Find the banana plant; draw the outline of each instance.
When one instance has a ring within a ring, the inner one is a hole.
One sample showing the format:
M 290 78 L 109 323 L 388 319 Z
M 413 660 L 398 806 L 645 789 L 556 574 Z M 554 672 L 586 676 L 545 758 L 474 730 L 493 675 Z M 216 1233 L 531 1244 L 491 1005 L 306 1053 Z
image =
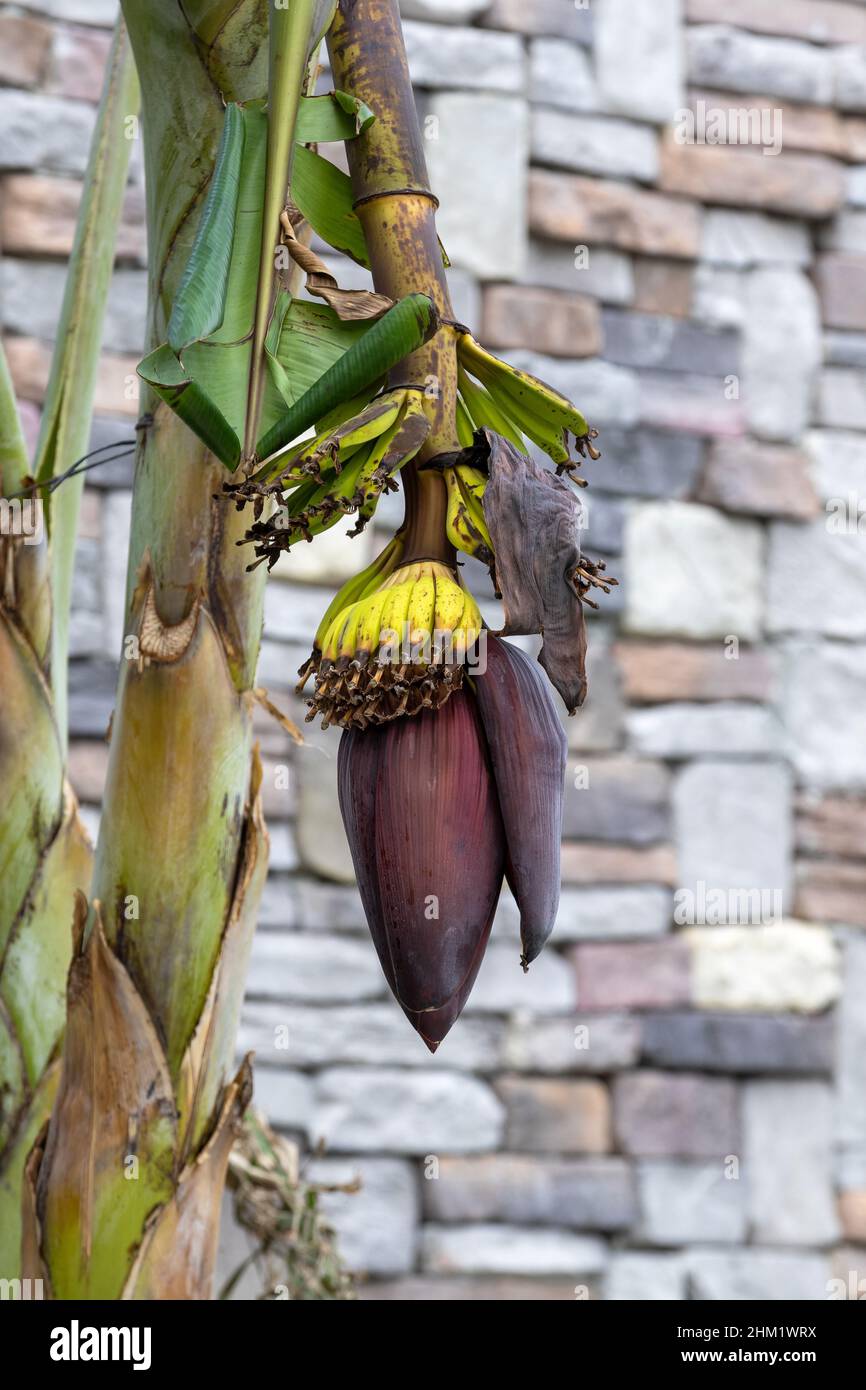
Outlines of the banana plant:
M 481 962 L 500 886 L 507 875 L 521 908 L 525 967 L 543 946 L 557 907 L 564 734 L 540 669 L 488 631 L 458 572 L 458 551 L 488 562 L 506 607 L 505 632 L 543 632 L 542 666 L 572 710 L 585 694 L 583 601 L 610 582 L 577 547 L 576 459 L 598 456 L 585 418 L 556 391 L 488 354 L 453 316 L 395 0 L 270 0 L 122 0 L 141 81 L 149 237 L 149 343 L 140 367 L 142 401 L 126 600 L 126 632 L 91 895 L 76 900 L 62 1070 L 50 1122 L 28 1152 L 22 1205 L 24 1269 L 58 1298 L 202 1298 L 210 1294 L 221 1187 L 251 1089 L 248 1062 L 233 1075 L 234 1044 L 249 946 L 268 855 L 251 723 L 266 564 L 350 514 L 363 529 L 384 493 L 403 483 L 405 520 L 376 562 L 337 593 L 322 621 L 301 680 L 315 679 L 310 714 L 341 726 L 340 803 L 370 927 L 390 986 L 426 1045 L 435 1050 L 460 1013 Z M 374 292 L 342 291 L 310 248 L 311 231 L 372 269 Z M 336 91 L 312 97 L 319 42 L 326 33 Z M 311 147 L 336 137 L 346 140 L 349 177 Z M 529 442 L 547 452 L 553 469 L 538 467 Z M 322 305 L 299 301 L 301 279 Z M 545 554 L 531 544 L 544 526 Z
M 0 480 L 2 484 L 0 542 L 0 781 L 5 789 L 0 817 L 0 1277 L 18 1278 L 20 1270 L 22 1172 L 29 1149 L 47 1119 L 57 1089 L 75 892 L 89 888 L 93 852 L 66 776 L 67 657 L 71 580 L 82 478 L 74 477 L 55 488 L 63 473 L 86 452 L 105 305 L 129 156 L 128 119 L 137 113 L 137 81 L 127 38 L 120 22 L 115 28 L 89 161 L 35 458 L 28 458 L 5 357 L 0 348 Z
M 321 237 L 372 268 L 375 293 L 404 306 L 426 295 L 436 315 L 422 341 L 341 408 L 334 399 L 355 347 L 339 362 L 316 408 L 333 407 L 308 440 L 290 441 L 314 420 L 300 400 L 289 417 L 262 438 L 241 482 L 226 485 L 231 498 L 271 509 L 245 533 L 258 559 L 268 562 L 352 512 L 360 530 L 372 516 L 381 491 L 400 475 L 406 501 L 400 530 L 368 569 L 347 582 L 323 614 L 298 690 L 314 679 L 309 715 L 343 728 L 339 759 L 340 804 L 367 919 L 388 985 L 425 1044 L 435 1052 L 461 1012 L 480 968 L 501 887 L 506 878 L 521 908 L 522 966 L 526 970 L 551 933 L 557 910 L 566 739 L 549 688 L 538 667 L 500 636 L 543 633 L 539 661 L 570 712 L 575 713 L 586 694 L 584 605 L 617 581 L 579 550 L 579 504 L 569 484 L 585 487 L 578 461 L 597 459 L 596 432 L 574 405 L 546 384 L 490 354 L 454 316 L 435 224 L 436 197 L 429 186 L 396 0 L 341 0 L 327 40 L 335 84 L 377 118 L 346 145 L 350 176 L 329 169 L 327 215 L 306 182 L 320 156 L 305 152 L 286 209 L 294 229 L 308 222 Z M 487 563 L 506 613 L 501 635 L 489 633 L 457 567 L 461 552 Z

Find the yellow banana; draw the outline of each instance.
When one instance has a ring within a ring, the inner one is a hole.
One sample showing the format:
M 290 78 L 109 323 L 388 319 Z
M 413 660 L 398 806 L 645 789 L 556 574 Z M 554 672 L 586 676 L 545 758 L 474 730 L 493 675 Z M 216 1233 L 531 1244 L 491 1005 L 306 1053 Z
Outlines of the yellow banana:
M 445 469 L 445 476 L 448 498 L 446 529 L 449 539 L 454 546 L 465 553 L 478 557 L 488 564 L 492 562 L 492 543 L 480 503 L 461 479 L 461 466 Z
M 378 587 L 397 565 L 403 548 L 403 535 L 397 534 L 367 568 L 347 581 L 337 593 L 323 616 L 316 633 L 315 647 L 321 650 L 330 625 L 337 616 L 357 600 L 364 597 Z
M 450 632 L 458 625 L 464 608 L 465 592 L 450 574 L 436 576 L 435 589 L 434 626 L 437 632 Z
M 412 648 L 423 647 L 429 643 L 432 633 L 435 599 L 435 580 L 432 573 L 425 573 L 414 583 L 407 613 L 408 637 Z
M 367 598 L 361 601 L 363 612 L 357 635 L 355 655 L 359 657 L 363 655 L 367 657 L 378 649 L 381 624 L 381 615 L 387 595 L 387 590 L 379 590 Z
M 396 655 L 403 646 L 413 587 L 412 581 L 406 581 L 389 589 L 389 600 L 383 609 L 379 638 L 381 647 L 383 642 L 387 643 L 390 653 Z

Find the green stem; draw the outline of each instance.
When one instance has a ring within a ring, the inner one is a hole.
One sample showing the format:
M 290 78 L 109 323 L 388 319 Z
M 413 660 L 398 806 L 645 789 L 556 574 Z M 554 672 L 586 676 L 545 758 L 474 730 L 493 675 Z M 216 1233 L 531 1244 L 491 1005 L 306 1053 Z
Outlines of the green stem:
M 86 452 L 90 432 L 92 405 L 98 369 L 105 307 L 113 266 L 116 229 L 125 188 L 133 130 L 128 123 L 138 112 L 138 82 L 123 22 L 118 20 L 107 64 L 102 101 L 92 142 L 87 175 L 69 267 L 55 351 L 52 362 L 33 471 L 42 482 L 62 472 Z M 67 480 L 44 506 L 49 520 L 53 606 L 50 672 L 59 732 L 65 748 L 67 736 L 67 674 L 69 614 L 78 514 L 84 478 Z
M 292 0 L 290 8 L 276 7 L 275 0 L 269 0 L 270 11 L 268 136 L 265 192 L 263 209 L 262 232 L 244 446 L 244 457 L 251 458 L 255 450 L 264 384 L 264 345 L 274 300 L 275 256 L 279 240 L 279 219 L 284 206 L 291 171 L 299 104 L 305 87 L 309 47 L 315 31 L 316 0 Z

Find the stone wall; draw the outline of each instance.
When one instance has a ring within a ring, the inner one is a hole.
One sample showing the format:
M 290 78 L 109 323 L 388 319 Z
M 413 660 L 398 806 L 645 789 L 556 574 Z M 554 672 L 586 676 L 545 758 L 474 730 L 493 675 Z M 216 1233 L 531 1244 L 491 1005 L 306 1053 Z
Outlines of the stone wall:
M 275 726 L 261 724 L 273 861 L 249 982 L 241 1045 L 257 1050 L 257 1098 L 277 1124 L 329 1150 L 312 1171 L 335 1179 L 361 1174 L 361 1194 L 329 1198 L 350 1262 L 371 1276 L 366 1296 L 383 1299 L 778 1299 L 856 1296 L 866 1245 L 866 514 L 866 4 L 842 0 L 404 0 L 407 37 L 460 318 L 478 327 L 487 343 L 573 395 L 602 434 L 587 504 L 587 545 L 622 579 L 591 623 L 591 693 L 583 713 L 570 722 L 562 906 L 553 944 L 524 978 L 518 966 L 514 906 L 506 902 L 467 1013 L 432 1059 L 389 998 L 363 922 L 334 798 L 334 736 L 311 730 L 306 748 L 293 752 Z M 37 420 L 114 0 L 24 0 L 0 7 L 2 312 L 12 366 L 31 432 Z M 90 475 L 82 516 L 72 642 L 72 778 L 96 825 L 119 646 L 132 471 L 124 460 Z M 336 580 L 366 563 L 378 538 L 330 535 L 281 566 L 268 591 L 262 682 L 287 693 Z M 93 442 L 129 438 L 137 407 L 130 384 L 143 335 L 144 255 L 140 161 L 136 150 L 106 330 Z M 718 143 L 719 122 L 749 121 L 753 144 Z M 476 574 L 490 620 L 497 605 Z

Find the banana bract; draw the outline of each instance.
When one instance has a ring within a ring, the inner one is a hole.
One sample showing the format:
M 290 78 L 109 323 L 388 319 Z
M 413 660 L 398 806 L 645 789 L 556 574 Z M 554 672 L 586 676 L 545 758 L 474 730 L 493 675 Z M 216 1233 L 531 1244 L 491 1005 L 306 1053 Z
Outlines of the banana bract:
M 439 710 L 424 709 L 415 717 L 363 730 L 350 727 L 341 740 L 338 769 L 340 803 L 366 916 L 389 987 L 429 1049 L 435 1051 L 461 1013 L 481 964 L 505 875 L 520 906 L 524 967 L 537 955 L 552 929 L 559 899 L 559 854 L 566 741 L 547 687 L 532 663 L 514 647 L 489 636 L 487 670 L 470 678 Z

